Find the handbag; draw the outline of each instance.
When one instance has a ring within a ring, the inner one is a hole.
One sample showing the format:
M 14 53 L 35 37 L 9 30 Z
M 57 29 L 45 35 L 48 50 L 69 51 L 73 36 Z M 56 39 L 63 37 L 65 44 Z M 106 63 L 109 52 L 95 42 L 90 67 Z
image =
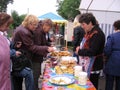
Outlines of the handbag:
M 24 52 L 21 52 L 23 53 L 19 56 L 16 56 L 12 57 L 12 70 L 15 71 L 20 71 L 24 69 L 26 67 L 31 67 L 31 62 L 26 56 Z

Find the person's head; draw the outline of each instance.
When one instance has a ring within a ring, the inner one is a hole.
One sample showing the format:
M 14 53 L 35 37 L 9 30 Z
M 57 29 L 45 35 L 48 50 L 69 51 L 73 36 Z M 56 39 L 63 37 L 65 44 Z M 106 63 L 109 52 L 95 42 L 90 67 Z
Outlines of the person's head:
M 115 21 L 113 25 L 115 30 L 116 31 L 120 30 L 120 20 L 116 20 L 118 21 Z
M 29 29 L 30 30 L 35 30 L 38 24 L 39 20 L 36 16 L 32 15 L 27 15 L 23 21 L 22 24 L 24 27 Z
M 53 23 L 51 19 L 44 19 L 42 22 L 44 32 L 46 33 L 50 31 L 50 30 L 53 26 Z
M 36 29 L 38 29 L 42 28 L 43 24 L 43 21 L 41 20 L 39 20 L 38 25 Z
M 6 14 L 8 13 L 0 12 L 0 31 L 2 31 L 3 32 L 8 30 L 10 25 L 11 23 L 12 25 L 13 19 L 10 15 Z
M 79 19 L 79 23 L 80 21 L 82 28 L 86 31 L 84 32 L 89 32 L 97 23 L 96 24 L 96 19 L 92 13 L 85 13 L 81 15 Z
M 23 43 L 19 41 L 15 43 L 15 48 L 17 49 L 21 48 L 22 44 Z
M 74 26 L 72 27 L 74 28 L 78 26 L 80 26 L 79 20 L 80 16 L 80 14 L 76 16 L 73 23 Z

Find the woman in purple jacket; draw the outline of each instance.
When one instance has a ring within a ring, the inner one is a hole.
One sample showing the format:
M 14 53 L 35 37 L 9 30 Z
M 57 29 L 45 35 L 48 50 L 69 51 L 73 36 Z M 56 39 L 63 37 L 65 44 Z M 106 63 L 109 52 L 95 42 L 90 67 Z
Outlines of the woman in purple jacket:
M 4 31 L 8 30 L 9 29 L 9 25 L 11 24 L 13 20 L 10 15 L 9 15 L 5 13 L 0 13 L 0 90 L 11 90 L 11 86 L 10 75 L 10 51 L 9 44 L 7 39 L 4 35 Z
M 113 25 L 115 30 L 115 33 L 108 36 L 104 51 L 104 55 L 107 57 L 107 61 L 106 62 L 104 71 L 106 75 L 106 86 L 105 90 L 113 90 L 114 79 L 116 83 L 115 90 L 120 90 L 120 20 L 116 20 L 118 21 L 115 21 Z

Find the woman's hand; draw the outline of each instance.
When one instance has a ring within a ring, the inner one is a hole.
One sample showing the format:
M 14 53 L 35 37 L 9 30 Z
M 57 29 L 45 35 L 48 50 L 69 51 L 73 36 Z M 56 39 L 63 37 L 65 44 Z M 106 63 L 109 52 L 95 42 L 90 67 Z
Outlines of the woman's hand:
M 48 52 L 53 52 L 55 49 L 52 47 L 48 47 Z
M 80 48 L 79 45 L 77 48 L 76 46 L 76 50 L 75 52 L 77 55 Z
M 54 39 L 56 38 L 52 37 L 49 39 L 53 42 L 56 40 Z
M 22 53 L 20 51 L 16 51 L 16 55 L 17 57 L 21 55 Z

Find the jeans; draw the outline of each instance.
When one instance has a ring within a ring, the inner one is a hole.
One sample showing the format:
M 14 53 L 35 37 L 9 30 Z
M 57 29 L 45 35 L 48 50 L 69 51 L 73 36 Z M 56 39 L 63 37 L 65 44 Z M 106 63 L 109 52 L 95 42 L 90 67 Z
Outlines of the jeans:
M 31 69 L 26 67 L 26 68 L 19 72 L 13 72 L 13 76 L 14 77 L 14 76 L 20 78 L 18 77 L 22 78 L 21 77 L 25 78 L 25 84 L 26 90 L 34 90 L 34 82 L 33 73 Z M 14 79 L 14 78 L 13 78 L 13 79 Z

